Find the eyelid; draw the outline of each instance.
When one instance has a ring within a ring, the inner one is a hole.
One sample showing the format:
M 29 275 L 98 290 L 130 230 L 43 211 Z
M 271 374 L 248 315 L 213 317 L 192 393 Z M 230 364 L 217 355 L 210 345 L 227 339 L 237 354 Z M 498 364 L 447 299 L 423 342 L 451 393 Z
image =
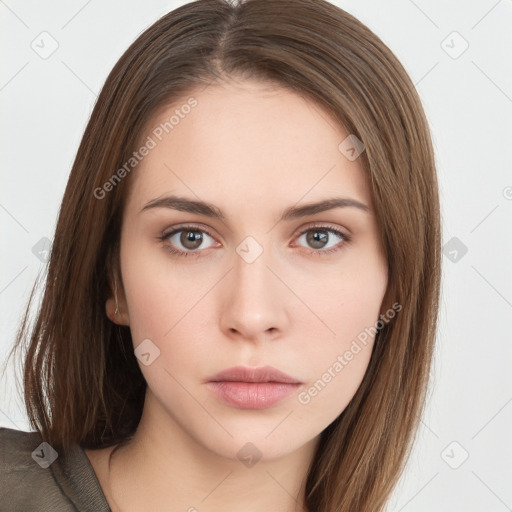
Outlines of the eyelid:
M 199 231 L 203 231 L 211 237 L 215 239 L 215 238 L 211 233 L 209 228 L 204 225 L 200 224 L 191 224 L 185 223 L 183 224 L 179 224 L 171 227 L 171 228 L 164 230 L 162 234 L 162 238 L 165 238 L 179 231 L 187 229 L 191 230 Z
M 301 227 L 295 236 L 299 236 L 310 230 L 315 228 L 336 231 L 334 232 L 338 232 L 347 238 L 351 238 L 349 232 L 344 228 L 334 225 L 329 224 L 331 223 L 325 222 L 314 222 L 313 224 L 309 224 L 305 227 Z
M 211 237 L 215 239 L 216 237 L 212 234 L 207 226 L 199 223 L 197 224 L 189 224 L 185 223 L 176 225 L 166 230 L 162 233 L 162 237 L 166 237 L 182 229 L 188 229 L 192 230 L 203 231 Z M 309 230 L 315 228 L 322 228 L 326 229 L 328 228 L 341 233 L 348 238 L 350 238 L 349 232 L 345 232 L 344 229 L 347 230 L 334 225 L 330 225 L 329 223 L 316 222 L 305 227 L 299 228 L 292 236 L 299 236 L 303 234 Z

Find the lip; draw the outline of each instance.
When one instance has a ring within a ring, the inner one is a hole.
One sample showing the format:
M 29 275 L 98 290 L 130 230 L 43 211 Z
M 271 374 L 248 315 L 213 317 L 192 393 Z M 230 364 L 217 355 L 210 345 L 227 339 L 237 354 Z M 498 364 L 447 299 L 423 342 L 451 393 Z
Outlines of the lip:
M 237 366 L 222 371 L 208 379 L 208 382 L 224 382 L 228 381 L 233 382 L 260 383 L 266 382 L 294 384 L 302 384 L 301 381 L 290 376 L 271 366 L 267 366 L 255 368 L 241 366 Z
M 224 370 L 208 379 L 207 386 L 217 397 L 229 405 L 242 409 L 262 409 L 270 407 L 284 399 L 296 391 L 302 382 L 270 366 L 252 368 L 239 366 Z

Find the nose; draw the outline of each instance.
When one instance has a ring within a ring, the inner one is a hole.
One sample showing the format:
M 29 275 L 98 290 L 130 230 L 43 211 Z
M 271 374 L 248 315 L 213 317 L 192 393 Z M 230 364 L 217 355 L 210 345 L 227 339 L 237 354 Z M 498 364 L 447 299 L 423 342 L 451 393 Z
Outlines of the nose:
M 257 343 L 282 336 L 287 328 L 289 320 L 287 312 L 286 301 L 290 299 L 289 292 L 276 275 L 270 256 L 266 250 L 255 260 L 249 263 L 235 253 L 234 258 L 233 269 L 225 279 L 223 291 L 223 303 L 221 307 L 220 327 L 223 333 L 228 337 L 235 340 L 245 340 Z

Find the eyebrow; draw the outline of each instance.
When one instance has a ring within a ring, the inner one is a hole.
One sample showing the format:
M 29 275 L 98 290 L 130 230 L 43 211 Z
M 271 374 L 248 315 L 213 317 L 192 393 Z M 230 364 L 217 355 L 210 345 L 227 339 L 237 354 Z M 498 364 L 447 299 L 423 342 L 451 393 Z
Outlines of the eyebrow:
M 157 208 L 166 208 L 184 212 L 197 214 L 225 221 L 225 216 L 219 208 L 212 204 L 207 202 L 194 200 L 173 195 L 163 197 L 154 199 L 150 201 L 142 208 L 141 212 Z M 316 202 L 298 206 L 292 206 L 285 209 L 279 221 L 287 221 L 327 211 L 336 208 L 352 207 L 368 213 L 370 208 L 365 204 L 352 198 L 339 198 L 335 197 Z

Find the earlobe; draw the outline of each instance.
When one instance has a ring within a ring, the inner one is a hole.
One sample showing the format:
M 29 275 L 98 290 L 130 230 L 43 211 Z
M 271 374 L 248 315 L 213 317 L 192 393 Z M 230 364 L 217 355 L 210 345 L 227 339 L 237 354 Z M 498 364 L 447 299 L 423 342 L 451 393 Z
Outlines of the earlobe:
M 118 325 L 129 325 L 129 317 L 124 306 L 117 304 L 114 297 L 109 297 L 106 301 L 105 308 L 107 317 L 114 323 Z
M 114 293 L 112 298 L 112 296 L 107 299 L 105 306 L 107 317 L 114 323 L 120 325 L 129 325 L 129 318 L 124 301 L 120 304 L 118 300 L 117 282 L 115 280 L 114 287 Z
M 111 297 L 106 300 L 105 307 L 106 314 L 109 319 L 113 322 L 116 323 L 115 303 L 114 299 Z

